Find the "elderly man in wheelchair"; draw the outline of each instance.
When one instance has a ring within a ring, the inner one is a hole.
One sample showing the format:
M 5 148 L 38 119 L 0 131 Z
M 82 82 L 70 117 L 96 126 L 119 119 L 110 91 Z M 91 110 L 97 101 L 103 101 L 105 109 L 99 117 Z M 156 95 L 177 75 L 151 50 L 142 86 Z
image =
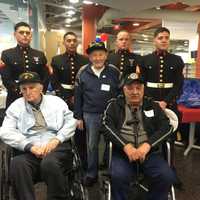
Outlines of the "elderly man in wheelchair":
M 105 111 L 103 118 L 103 130 L 107 139 L 113 143 L 113 147 L 111 165 L 111 188 L 112 200 L 127 200 L 131 182 L 137 178 L 140 168 L 146 177 L 147 176 L 150 181 L 150 187 L 147 196 L 147 200 L 167 200 L 171 185 L 175 182 L 176 178 L 175 175 L 162 155 L 160 145 L 169 137 L 172 132 L 169 120 L 164 112 L 157 103 L 150 100 L 144 97 L 144 84 L 142 79 L 137 73 L 133 73 L 126 76 L 122 81 L 123 95 L 117 97 L 117 98 L 110 101 Z
M 0 132 L 0 137 L 2 141 L 12 147 L 15 155 L 12 159 L 10 165 L 10 178 L 16 200 L 35 200 L 36 198 L 34 192 L 34 184 L 40 176 L 47 186 L 47 200 L 67 200 L 66 180 L 63 174 L 65 169 L 72 166 L 72 154 L 70 138 L 73 136 L 76 126 L 76 121 L 73 117 L 72 113 L 68 108 L 67 104 L 63 100 L 58 97 L 49 95 L 42 95 L 43 87 L 39 75 L 34 72 L 27 72 L 20 75 L 19 80 L 19 84 L 22 97 L 13 102 L 7 110 Z

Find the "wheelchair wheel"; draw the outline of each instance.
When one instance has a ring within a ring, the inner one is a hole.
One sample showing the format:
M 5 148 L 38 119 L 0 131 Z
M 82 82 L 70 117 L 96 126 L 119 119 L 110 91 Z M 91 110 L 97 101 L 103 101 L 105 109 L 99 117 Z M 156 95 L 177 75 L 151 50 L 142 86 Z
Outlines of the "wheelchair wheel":
M 83 174 L 82 164 L 79 155 L 75 146 L 73 146 L 73 162 L 72 169 L 69 173 L 68 176 L 68 182 L 69 190 L 68 188 L 69 195 L 69 199 L 72 200 L 88 200 L 88 193 L 87 189 L 83 186 L 83 178 L 84 172 Z
M 103 180 L 102 185 L 102 192 L 103 192 L 102 196 L 102 200 L 111 200 L 111 185 L 109 180 Z
M 84 187 L 81 182 L 77 181 L 75 181 L 70 188 L 70 194 L 71 200 L 88 200 L 88 193 L 86 189 Z

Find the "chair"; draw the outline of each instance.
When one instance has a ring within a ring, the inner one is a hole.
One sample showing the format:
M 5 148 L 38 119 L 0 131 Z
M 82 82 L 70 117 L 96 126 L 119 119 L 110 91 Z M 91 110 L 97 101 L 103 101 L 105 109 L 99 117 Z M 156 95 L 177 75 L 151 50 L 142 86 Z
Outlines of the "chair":
M 74 141 L 73 137 L 71 140 L 72 148 L 73 159 L 72 166 L 70 169 L 65 172 L 66 181 L 68 186 L 67 188 L 68 194 L 67 200 L 88 200 L 88 194 L 87 190 L 83 185 L 83 173 L 82 164 L 76 147 Z M 6 145 L 6 146 L 3 151 L 2 149 L 1 156 L 2 161 L 1 166 L 1 191 L 0 200 L 10 200 L 12 196 L 10 180 L 9 179 L 9 170 L 10 162 L 13 156 L 13 149 L 10 147 Z
M 101 188 L 103 195 L 103 200 L 112 200 L 111 193 L 111 175 L 107 172 L 105 173 L 102 173 L 102 183 Z M 177 130 L 178 126 L 178 118 L 176 114 L 171 110 L 169 109 L 165 109 L 165 113 L 169 119 L 170 120 L 171 130 L 169 130 L 173 133 Z M 138 176 L 132 185 L 137 187 L 143 192 L 148 193 L 149 189 L 148 188 L 148 184 L 143 182 L 145 177 L 140 175 L 142 174 L 138 174 Z M 171 165 L 171 145 L 169 141 L 166 141 L 163 146 L 165 149 L 166 147 L 166 159 L 170 167 Z M 169 200 L 176 200 L 174 187 L 172 184 L 168 197 Z M 109 142 L 109 167 L 108 171 L 111 167 L 112 153 L 112 142 Z

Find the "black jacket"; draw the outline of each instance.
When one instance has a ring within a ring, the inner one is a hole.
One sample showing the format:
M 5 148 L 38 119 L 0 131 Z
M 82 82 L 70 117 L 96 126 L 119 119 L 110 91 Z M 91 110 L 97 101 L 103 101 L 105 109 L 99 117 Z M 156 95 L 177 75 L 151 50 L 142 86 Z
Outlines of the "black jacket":
M 184 64 L 180 56 L 175 55 L 167 52 L 163 55 L 158 55 L 155 51 L 151 54 L 147 55 L 142 58 L 142 74 L 146 83 L 148 82 L 159 83 L 173 83 L 173 87 L 171 88 L 155 88 L 145 87 L 145 94 L 147 97 L 151 97 L 156 101 L 166 101 L 169 106 L 175 104 L 178 97 L 181 95 L 182 91 L 183 80 L 184 80 L 183 74 L 183 70 Z
M 142 108 L 142 113 L 144 128 L 148 136 L 148 138 L 147 142 L 153 147 L 160 144 L 162 142 L 170 136 L 171 132 L 171 128 L 169 122 L 169 120 L 161 109 L 158 104 L 154 102 L 150 99 L 144 98 Z M 103 128 L 102 130 L 108 140 L 110 140 L 114 145 L 115 146 L 122 149 L 126 144 L 131 143 L 128 141 L 126 141 L 120 133 L 120 131 L 124 122 L 125 118 L 125 101 L 124 97 L 121 95 L 116 98 L 117 99 L 112 99 L 105 110 L 103 118 Z
M 18 45 L 14 48 L 11 48 L 3 51 L 2 54 L 1 58 L 5 65 L 6 66 L 1 69 L 1 73 L 4 86 L 6 87 L 8 92 L 7 101 L 7 106 L 13 101 L 20 96 L 17 82 L 18 80 L 19 75 L 25 72 L 29 71 L 33 71 L 38 73 L 44 85 L 44 88 L 47 89 L 48 81 L 48 70 L 46 64 L 47 64 L 47 60 L 43 52 L 37 50 L 30 47 L 26 47 L 24 48 Z
M 102 114 L 105 108 L 107 103 L 111 98 L 116 97 L 119 93 L 119 83 L 120 73 L 118 69 L 114 66 L 112 65 L 106 65 L 99 77 L 96 76 L 91 68 L 91 64 L 89 64 L 84 66 L 78 71 L 77 78 L 75 85 L 75 104 L 74 115 L 76 119 L 83 119 L 83 114 L 84 112 L 93 113 L 97 113 Z
M 61 84 L 74 85 L 75 81 L 75 78 L 78 71 L 81 67 L 81 66 L 85 65 L 89 63 L 89 59 L 86 56 L 76 53 L 72 55 L 65 52 L 64 54 L 58 55 L 52 58 L 51 65 L 53 69 L 53 74 L 51 77 L 51 81 L 53 89 L 56 91 L 56 94 L 65 100 L 69 97 L 73 96 L 74 90 L 69 90 L 64 88 Z
M 140 68 L 141 56 L 134 53 L 130 52 L 127 50 L 118 50 L 117 52 L 113 52 L 109 53 L 107 60 L 109 64 L 113 64 L 114 65 L 119 69 L 122 74 L 122 77 L 128 74 L 135 72 L 137 67 Z

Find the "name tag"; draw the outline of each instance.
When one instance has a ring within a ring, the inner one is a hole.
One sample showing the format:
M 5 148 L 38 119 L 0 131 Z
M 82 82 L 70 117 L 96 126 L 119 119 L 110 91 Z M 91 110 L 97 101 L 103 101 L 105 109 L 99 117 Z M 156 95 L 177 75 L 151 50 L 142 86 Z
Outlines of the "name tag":
M 149 111 L 144 111 L 146 117 L 154 117 L 154 110 L 147 110 Z
M 110 85 L 106 84 L 102 84 L 101 86 L 101 90 L 104 91 L 110 91 Z

